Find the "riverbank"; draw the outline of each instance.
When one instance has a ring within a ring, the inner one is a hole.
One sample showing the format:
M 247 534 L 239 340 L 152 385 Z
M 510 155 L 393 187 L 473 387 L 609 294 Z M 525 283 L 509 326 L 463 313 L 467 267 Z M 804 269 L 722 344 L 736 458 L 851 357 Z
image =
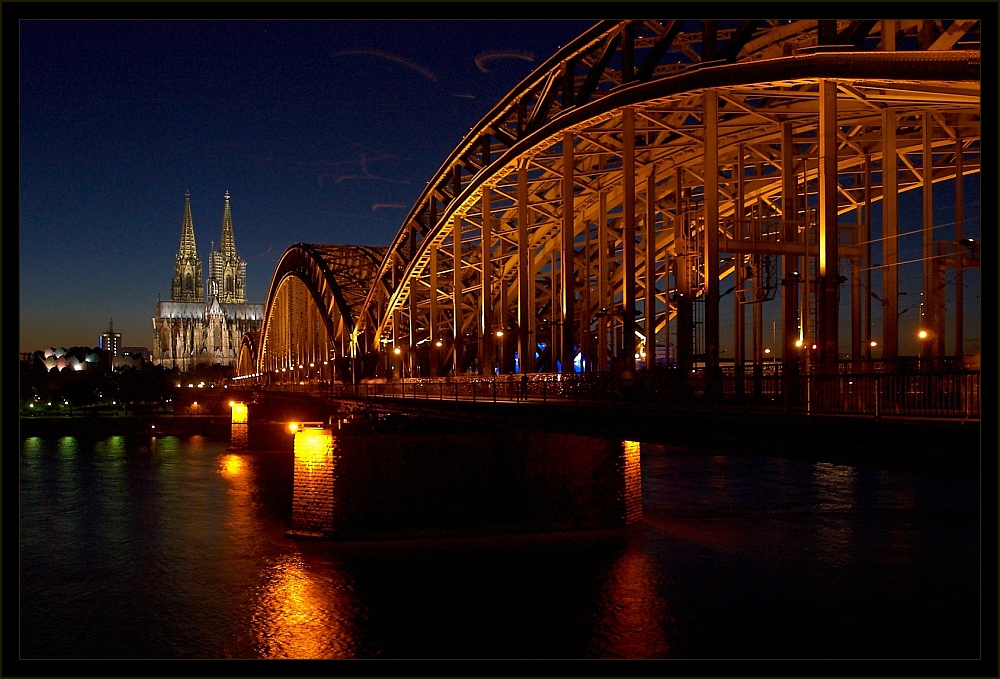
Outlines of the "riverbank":
M 883 469 L 954 475 L 970 478 L 982 476 L 984 464 L 995 465 L 995 457 L 988 461 L 981 458 L 980 422 L 874 421 L 829 417 L 789 417 L 764 420 L 731 415 L 723 418 L 687 413 L 684 417 L 670 418 L 662 416 L 625 422 L 625 418 L 604 418 L 602 427 L 593 425 L 600 418 L 553 418 L 549 411 L 544 418 L 523 417 L 520 425 L 544 430 L 564 431 L 620 440 L 631 439 L 661 446 L 668 453 L 776 457 Z M 233 433 L 230 416 L 177 416 L 160 412 L 128 416 L 24 417 L 18 422 L 21 439 L 34 436 L 49 438 L 68 436 L 103 438 L 117 435 L 176 436 L 200 435 L 228 441 Z M 466 430 L 474 431 L 501 425 L 471 417 L 462 422 L 425 415 L 396 415 L 369 425 L 378 429 L 397 428 L 412 434 Z M 283 422 L 256 422 L 250 426 L 248 445 L 249 449 L 291 451 L 291 439 Z
M 21 438 L 39 436 L 48 438 L 67 436 L 82 436 L 102 438 L 117 435 L 172 435 L 176 436 L 197 435 L 216 437 L 230 436 L 231 418 L 214 416 L 192 416 L 176 417 L 172 414 L 148 413 L 139 415 L 119 416 L 98 416 L 20 417 L 19 430 Z

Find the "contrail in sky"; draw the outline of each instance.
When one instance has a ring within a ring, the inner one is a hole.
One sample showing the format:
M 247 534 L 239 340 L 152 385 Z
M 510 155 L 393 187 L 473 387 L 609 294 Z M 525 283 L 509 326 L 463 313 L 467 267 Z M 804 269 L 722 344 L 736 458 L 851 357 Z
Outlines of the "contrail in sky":
M 411 61 L 393 54 L 376 50 L 351 50 L 331 53 L 331 58 L 354 55 L 366 55 L 380 57 L 394 62 L 399 63 L 419 72 L 433 82 L 438 80 L 438 77 L 431 71 Z
M 405 209 L 408 205 L 400 204 L 391 204 L 377 203 L 372 205 L 372 210 L 377 211 L 381 209 Z
M 501 50 L 497 51 L 489 51 L 478 54 L 475 58 L 475 62 L 478 68 L 484 73 L 490 72 L 484 65 L 487 61 L 503 58 L 513 58 L 533 62 L 535 57 L 532 53 L 526 52 L 507 50 Z

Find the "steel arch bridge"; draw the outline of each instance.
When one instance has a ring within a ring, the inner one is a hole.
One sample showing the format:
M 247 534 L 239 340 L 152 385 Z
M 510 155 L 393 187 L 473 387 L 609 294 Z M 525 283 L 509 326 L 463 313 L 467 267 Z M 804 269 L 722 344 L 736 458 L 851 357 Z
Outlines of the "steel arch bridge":
M 969 20 L 708 21 L 662 20 L 600 22 L 541 64 L 472 129 L 431 178 L 387 250 L 295 245 L 284 254 L 272 281 L 260 340 L 245 343 L 249 361 L 239 363 L 240 375 L 252 364 L 258 377 L 334 355 L 356 357 L 363 374 L 393 377 L 523 372 L 634 371 L 673 344 L 677 367 L 719 369 L 721 314 L 732 313 L 732 356 L 737 363 L 763 361 L 763 305 L 780 306 L 780 356 L 793 369 L 814 343 L 813 364 L 832 371 L 843 351 L 856 360 L 869 358 L 873 326 L 880 319 L 882 359 L 899 356 L 899 241 L 904 235 L 920 240 L 925 328 L 930 356 L 946 356 L 945 271 L 955 277 L 955 354 L 962 356 L 962 273 L 978 264 L 978 246 L 964 238 L 962 176 L 980 172 L 980 22 Z M 955 184 L 955 213 L 946 230 L 933 222 L 932 200 L 943 181 Z M 918 225 L 900 218 L 899 194 L 920 191 L 923 217 Z M 873 277 L 881 289 L 881 304 L 872 310 Z M 729 280 L 732 290 L 720 293 L 720 282 Z
M 361 305 L 371 287 L 379 285 L 374 275 L 385 254 L 385 248 L 345 245 L 329 245 L 296 243 L 286 249 L 279 261 L 273 276 L 265 306 L 264 321 L 258 336 L 247 335 L 243 339 L 237 361 L 236 380 L 265 377 L 272 382 L 299 381 L 305 379 L 343 379 L 350 369 L 351 345 Z

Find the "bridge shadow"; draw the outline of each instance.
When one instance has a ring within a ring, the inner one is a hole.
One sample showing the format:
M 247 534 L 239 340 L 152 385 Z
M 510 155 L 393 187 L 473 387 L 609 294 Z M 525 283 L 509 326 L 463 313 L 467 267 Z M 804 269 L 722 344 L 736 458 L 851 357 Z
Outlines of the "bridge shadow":
M 441 420 L 369 413 L 339 420 L 334 424 L 296 432 L 294 444 L 294 493 L 290 536 L 348 539 L 399 538 L 620 528 L 641 518 L 641 481 L 639 475 L 638 445 L 596 437 L 511 426 L 447 423 Z

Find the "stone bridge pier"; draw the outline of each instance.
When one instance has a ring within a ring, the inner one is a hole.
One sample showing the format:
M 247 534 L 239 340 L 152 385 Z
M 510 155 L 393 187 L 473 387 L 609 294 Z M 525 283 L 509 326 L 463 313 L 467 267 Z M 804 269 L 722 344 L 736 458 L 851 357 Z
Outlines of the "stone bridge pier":
M 301 423 L 294 435 L 294 489 L 290 537 L 361 539 L 615 528 L 638 522 L 642 515 L 639 443 L 604 440 L 571 434 L 505 428 L 465 430 L 449 424 L 375 415 L 326 423 Z

